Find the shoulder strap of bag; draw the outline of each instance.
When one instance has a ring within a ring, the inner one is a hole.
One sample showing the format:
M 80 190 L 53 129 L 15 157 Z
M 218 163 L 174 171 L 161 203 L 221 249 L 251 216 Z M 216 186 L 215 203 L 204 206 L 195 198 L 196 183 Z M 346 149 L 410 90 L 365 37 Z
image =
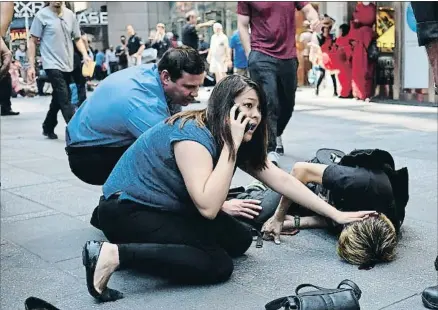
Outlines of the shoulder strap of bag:
M 345 286 L 349 286 L 353 291 L 355 294 L 357 299 L 359 300 L 361 297 L 362 292 L 361 291 L 359 287 L 353 281 L 346 279 L 347 280 L 343 280 L 338 286 L 338 289 L 345 285 Z
M 326 288 L 319 287 L 311 284 L 302 284 L 300 285 L 296 288 L 295 293 L 296 294 L 298 295 L 300 290 L 306 287 L 311 287 L 315 288 L 319 290 L 326 290 Z
M 265 309 L 268 310 L 277 310 L 281 308 L 285 307 L 289 305 L 289 301 L 287 297 L 283 297 L 273 300 L 265 305 Z

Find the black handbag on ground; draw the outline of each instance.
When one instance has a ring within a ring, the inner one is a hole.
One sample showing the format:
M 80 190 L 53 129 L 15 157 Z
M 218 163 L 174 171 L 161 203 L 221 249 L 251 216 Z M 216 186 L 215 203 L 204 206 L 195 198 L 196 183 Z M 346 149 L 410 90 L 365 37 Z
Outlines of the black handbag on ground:
M 286 310 L 360 310 L 359 300 L 362 292 L 354 282 L 349 280 L 345 280 L 340 283 L 336 289 L 328 289 L 309 284 L 302 284 L 297 287 L 295 291 L 295 296 L 282 297 L 274 300 L 265 305 L 265 310 L 276 310 L 282 308 Z M 317 290 L 299 293 L 300 290 L 307 287 L 317 288 Z

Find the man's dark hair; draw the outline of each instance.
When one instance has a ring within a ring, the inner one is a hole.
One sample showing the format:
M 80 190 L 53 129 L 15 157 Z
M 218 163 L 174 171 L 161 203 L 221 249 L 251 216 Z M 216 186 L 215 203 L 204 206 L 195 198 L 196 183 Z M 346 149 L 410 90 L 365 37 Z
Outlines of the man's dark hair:
M 184 46 L 170 49 L 166 51 L 161 59 L 158 64 L 158 71 L 161 72 L 166 69 L 169 73 L 171 80 L 175 82 L 177 80 L 182 77 L 183 72 L 194 75 L 199 75 L 203 73 L 205 69 L 204 61 L 196 50 L 190 47 Z
M 126 40 L 126 36 L 125 35 L 121 35 L 120 38 L 125 38 Z

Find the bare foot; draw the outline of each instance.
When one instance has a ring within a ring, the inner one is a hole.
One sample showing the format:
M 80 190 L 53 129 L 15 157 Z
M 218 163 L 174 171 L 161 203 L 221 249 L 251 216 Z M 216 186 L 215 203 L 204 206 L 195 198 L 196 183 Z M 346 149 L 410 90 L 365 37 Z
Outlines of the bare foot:
M 100 254 L 97 262 L 95 271 L 93 284 L 97 292 L 100 293 L 106 288 L 112 274 L 115 271 L 119 264 L 118 248 L 117 245 L 108 243 L 109 242 L 104 242 L 101 248 Z

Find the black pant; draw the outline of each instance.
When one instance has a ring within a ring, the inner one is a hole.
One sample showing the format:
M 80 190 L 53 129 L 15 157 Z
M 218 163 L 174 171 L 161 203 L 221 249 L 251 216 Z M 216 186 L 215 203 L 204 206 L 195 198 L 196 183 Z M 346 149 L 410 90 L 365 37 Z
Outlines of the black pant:
M 268 152 L 275 151 L 276 147 L 276 137 L 281 136 L 291 117 L 294 109 L 295 101 L 295 94 L 297 86 L 297 76 L 298 62 L 296 58 L 284 60 L 272 57 L 257 51 L 251 51 L 248 60 L 248 67 L 251 79 L 257 82 L 263 89 L 267 97 L 268 109 Z
M 100 147 L 66 147 L 66 152 L 68 156 L 69 164 L 72 172 L 81 180 L 86 183 L 93 185 L 103 185 L 105 182 L 120 158 L 129 147 L 130 146 L 116 147 Z
M 118 62 L 109 62 L 109 65 L 111 74 L 117 72 L 118 70 Z
M 72 75 L 73 80 L 76 85 L 78 98 L 78 103 L 77 105 L 79 108 L 86 99 L 86 79 L 82 74 L 82 66 L 78 66 L 73 70 Z
M 57 115 L 60 109 L 66 123 L 68 124 L 74 113 L 74 109 L 71 103 L 71 93 L 69 85 L 71 80 L 71 72 L 63 72 L 59 70 L 55 69 L 45 69 L 46 73 L 51 84 L 53 89 L 52 96 L 52 100 L 46 117 L 43 123 L 43 127 L 44 131 L 49 133 L 53 132 L 58 122 L 57 119 Z
M 128 63 L 126 62 L 127 63 L 122 62 L 121 64 L 119 61 L 119 66 L 118 71 L 121 70 L 128 68 Z
M 0 81 L 0 98 L 1 112 L 7 112 L 11 111 L 11 106 L 12 86 L 12 81 L 10 73 L 9 72 L 5 74 L 5 75 Z
M 103 67 L 99 65 L 96 65 L 95 68 L 95 78 L 99 81 L 103 80 L 106 76 L 106 71 L 103 71 Z
M 320 85 L 325 77 L 326 71 L 324 68 L 319 67 L 318 70 L 321 72 L 319 78 L 317 82 L 317 85 L 316 88 L 318 94 L 319 90 Z M 334 93 L 335 94 L 337 95 L 337 85 L 336 78 L 335 74 L 332 74 L 330 75 L 333 83 Z
M 252 235 L 250 229 L 237 221 L 237 220 L 221 211 L 214 220 L 209 220 L 203 217 L 197 212 L 192 215 L 184 215 L 171 212 L 160 211 L 149 207 L 128 201 L 120 201 L 116 198 L 108 200 L 102 199 L 94 215 L 98 215 L 99 226 L 109 241 L 118 245 L 119 253 L 120 268 L 135 268 L 157 276 L 161 276 L 178 282 L 190 284 L 206 284 L 226 281 L 231 275 L 234 269 L 232 258 L 243 255 L 249 247 L 252 241 Z
M 412 1 L 411 4 L 413 9 L 417 24 L 417 31 L 418 41 L 420 46 L 424 46 L 433 41 L 438 39 L 438 4 L 436 1 L 426 2 L 416 2 Z
M 44 87 L 46 82 L 49 82 L 48 78 L 45 76 L 38 76 L 38 78 L 36 80 L 38 92 L 38 95 L 42 96 L 45 95 L 44 92 Z

